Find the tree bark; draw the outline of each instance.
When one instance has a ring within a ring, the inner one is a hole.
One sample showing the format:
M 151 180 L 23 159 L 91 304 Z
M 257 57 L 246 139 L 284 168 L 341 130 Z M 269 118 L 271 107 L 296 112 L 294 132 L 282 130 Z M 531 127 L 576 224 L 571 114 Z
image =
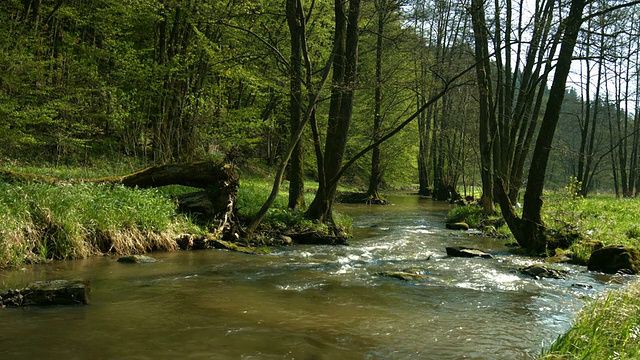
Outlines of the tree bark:
M 292 139 L 302 120 L 302 44 L 302 28 L 304 19 L 298 17 L 302 13 L 298 7 L 299 0 L 286 0 L 286 16 L 291 38 L 290 75 L 290 139 Z M 289 167 L 289 192 L 288 207 L 291 209 L 296 209 L 304 206 L 304 168 L 303 155 L 301 141 L 298 141 L 291 156 Z
M 545 112 L 534 150 L 528 178 L 527 186 L 524 196 L 523 222 L 520 227 L 519 235 L 515 238 L 522 247 L 541 253 L 546 250 L 547 243 L 546 230 L 541 218 L 542 195 L 550 151 L 566 89 L 566 83 L 570 70 L 573 52 L 580 29 L 583 11 L 586 4 L 586 0 L 572 0 L 569 13 L 563 24 L 565 28 L 560 50 Z M 504 213 L 507 209 L 502 209 Z
M 377 16 L 376 53 L 375 76 L 374 112 L 373 133 L 373 141 L 376 142 L 380 136 L 379 134 L 382 121 L 382 60 L 385 17 L 388 11 L 387 6 L 385 1 L 375 1 Z M 382 180 L 382 173 L 380 145 L 374 147 L 372 151 L 371 168 L 367 194 L 371 199 L 380 200 L 379 189 Z
M 334 41 L 338 44 L 333 64 L 333 71 L 332 90 L 325 148 L 324 164 L 317 164 L 324 167 L 325 184 L 319 188 L 313 201 L 305 213 L 305 217 L 325 222 L 332 222 L 332 205 L 334 200 L 347 141 L 353 106 L 357 66 L 359 30 L 360 0 L 349 0 L 348 12 L 342 0 L 335 0 L 335 7 L 336 25 Z
M 472 12 L 475 47 L 476 72 L 479 95 L 480 112 L 479 125 L 480 170 L 482 185 L 482 194 L 481 201 L 485 215 L 492 215 L 495 211 L 493 203 L 493 188 L 494 188 L 492 171 L 493 167 L 492 156 L 492 142 L 490 136 L 490 126 L 495 120 L 491 120 L 491 116 L 495 116 L 492 110 L 493 106 L 491 96 L 491 86 L 490 75 L 491 67 L 489 59 L 488 44 L 488 35 L 486 31 L 486 22 L 483 1 L 479 0 L 472 0 Z

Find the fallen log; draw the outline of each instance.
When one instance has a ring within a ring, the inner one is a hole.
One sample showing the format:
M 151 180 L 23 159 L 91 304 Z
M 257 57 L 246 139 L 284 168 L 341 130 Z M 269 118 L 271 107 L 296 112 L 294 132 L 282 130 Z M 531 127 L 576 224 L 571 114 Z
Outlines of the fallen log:
M 213 186 L 217 188 L 224 188 L 237 186 L 238 179 L 232 166 L 228 164 L 209 162 L 211 161 L 202 161 L 198 162 L 161 165 L 154 166 L 129 174 L 122 176 L 115 176 L 91 179 L 81 179 L 80 182 L 107 183 L 119 183 L 128 187 L 139 187 L 143 188 L 158 187 L 169 185 L 180 185 L 204 189 L 208 189 Z
M 40 281 L 32 283 L 23 289 L 9 290 L 0 294 L 0 307 L 10 307 L 56 305 L 66 305 L 87 304 L 89 300 L 90 288 L 88 281 L 52 280 L 54 281 Z
M 177 200 L 179 212 L 190 214 L 203 223 L 215 225 L 215 231 L 225 239 L 239 239 L 239 225 L 237 219 L 237 207 L 236 202 L 239 179 L 233 166 L 222 162 L 201 161 L 199 162 L 159 165 L 150 167 L 127 175 L 82 179 L 64 179 L 43 175 L 32 174 L 0 169 L 0 181 L 13 183 L 29 181 L 45 183 L 54 185 L 61 184 L 95 183 L 102 184 L 120 184 L 124 186 L 133 188 L 138 187 L 142 188 L 159 187 L 170 185 L 179 185 L 203 189 L 202 191 L 180 195 Z

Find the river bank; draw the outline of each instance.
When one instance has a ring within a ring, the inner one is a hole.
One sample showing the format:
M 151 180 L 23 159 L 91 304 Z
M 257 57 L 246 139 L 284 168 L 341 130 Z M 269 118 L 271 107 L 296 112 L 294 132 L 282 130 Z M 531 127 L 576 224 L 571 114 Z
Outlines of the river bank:
M 186 186 L 172 185 L 145 189 L 98 183 L 67 183 L 63 181 L 6 181 L 0 175 L 0 230 L 3 240 L 0 244 L 0 270 L 54 260 L 79 259 L 100 255 L 118 255 L 139 254 L 152 251 L 172 251 L 188 247 L 183 244 L 185 238 L 204 238 L 208 234 L 219 235 L 216 222 L 205 221 L 196 213 L 179 211 L 178 198 L 197 189 Z M 291 232 L 321 234 L 329 232 L 326 226 L 304 219 L 300 211 L 290 211 L 287 207 L 286 182 L 279 196 L 262 223 L 255 237 L 249 240 L 242 239 L 242 245 L 258 247 L 283 243 L 280 235 L 285 229 Z M 262 205 L 271 190 L 271 180 L 266 173 L 257 172 L 253 169 L 243 169 L 236 204 L 239 221 L 248 222 Z M 14 167 L 10 169 L 50 179 L 68 179 L 97 178 L 115 174 L 125 174 L 133 172 L 132 167 L 83 169 L 62 167 L 50 168 Z M 337 214 L 335 218 L 338 225 L 346 229 L 350 228 L 349 219 Z M 308 189 L 317 188 L 317 183 L 309 182 Z M 312 192 L 307 192 L 307 203 L 311 202 Z
M 114 254 L 138 253 L 156 250 L 177 250 L 175 239 L 182 233 L 203 234 L 209 231 L 186 216 L 176 213 L 172 196 L 190 190 L 179 187 L 144 190 L 86 184 L 71 186 L 50 186 L 41 184 L 27 183 L 18 186 L 0 183 L 3 196 L 0 202 L 0 229 L 4 240 L 0 249 L 0 267 L 11 268 L 57 259 L 84 258 L 105 253 L 99 249 L 99 241 L 109 240 Z M 546 221 L 560 228 L 570 225 L 589 241 L 596 240 L 606 244 L 621 243 L 636 247 L 640 232 L 634 216 L 640 209 L 636 199 L 615 199 L 605 196 L 596 196 L 589 199 L 576 198 L 560 193 L 548 193 L 545 211 Z M 629 313 L 625 308 L 637 306 L 633 296 L 628 296 L 623 292 L 614 292 L 585 310 L 576 323 L 544 356 L 550 358 L 566 356 L 576 348 L 559 344 L 574 343 L 573 336 L 584 337 L 594 323 L 599 323 L 597 317 L 610 317 L 606 304 L 616 304 L 611 308 L 625 314 Z M 270 181 L 263 174 L 244 174 L 239 191 L 238 202 L 241 216 L 248 216 L 257 210 L 270 188 Z M 615 347 L 637 336 L 638 320 L 631 316 L 629 326 L 613 328 L 596 334 L 591 332 L 589 336 L 617 351 Z M 267 217 L 266 226 L 286 226 L 301 221 L 300 213 L 286 210 L 286 199 L 282 194 Z M 585 244 L 577 243 L 571 251 L 583 258 L 587 257 L 589 242 Z M 368 224 L 376 231 L 386 229 L 384 224 Z M 437 221 L 442 228 L 445 210 Z M 342 221 L 349 226 L 349 216 L 342 216 Z M 500 229 L 496 232 L 506 235 L 505 228 Z M 595 351 L 588 346 L 585 351 Z M 309 222 L 308 226 L 318 226 Z M 113 243 L 114 239 L 122 242 Z
M 595 248 L 618 245 L 634 250 L 640 249 L 640 226 L 637 221 L 637 215 L 640 211 L 640 200 L 633 198 L 616 199 L 613 195 L 594 194 L 588 198 L 577 197 L 565 192 L 546 193 L 543 216 L 545 223 L 558 233 L 563 232 L 570 232 L 575 235 L 575 240 L 568 249 L 558 249 L 549 255 L 556 259 L 564 259 L 585 266 Z M 545 347 L 539 358 L 544 359 L 640 359 L 640 319 L 638 315 L 640 308 L 640 281 L 634 279 L 623 289 L 603 293 L 600 297 L 593 299 L 581 310 L 569 329 L 549 346 Z M 467 221 L 474 227 L 482 227 L 482 218 L 480 209 L 473 207 L 457 207 L 448 214 L 448 221 Z M 497 229 L 484 227 L 484 231 L 490 235 L 501 235 L 508 239 L 510 234 L 505 225 Z
M 39 358 L 48 352 L 49 358 L 90 357 L 97 353 L 109 357 L 162 358 L 187 354 L 192 358 L 256 358 L 267 359 L 296 358 L 345 359 L 390 358 L 458 359 L 463 356 L 480 359 L 536 358 L 542 348 L 568 329 L 575 314 L 585 301 L 608 289 L 620 289 L 628 278 L 586 272 L 583 267 L 570 264 L 558 264 L 569 276 L 565 279 L 537 279 L 519 272 L 520 267 L 538 263 L 540 259 L 510 253 L 503 240 L 448 230 L 443 227 L 443 220 L 451 205 L 404 193 L 389 194 L 392 206 L 338 204 L 335 209 L 353 220 L 353 235 L 349 246 L 318 246 L 296 245 L 271 248 L 268 254 L 254 255 L 225 251 L 154 252 L 155 263 L 131 265 L 119 263 L 112 256 L 30 265 L 25 271 L 9 270 L 2 273 L 2 280 L 19 285 L 38 279 L 75 278 L 90 280 L 93 287 L 89 306 L 0 310 L 0 321 L 9 325 L 0 330 L 0 339 L 16 339 L 2 346 L 9 358 Z M 449 257 L 444 249 L 449 246 L 472 246 L 485 249 L 494 259 Z M 401 271 L 419 272 L 422 276 L 406 280 L 383 275 Z M 71 347 L 69 339 L 84 339 Z M 575 287 L 573 283 L 582 283 L 591 287 Z M 54 335 L 45 332 L 52 328 L 58 329 Z

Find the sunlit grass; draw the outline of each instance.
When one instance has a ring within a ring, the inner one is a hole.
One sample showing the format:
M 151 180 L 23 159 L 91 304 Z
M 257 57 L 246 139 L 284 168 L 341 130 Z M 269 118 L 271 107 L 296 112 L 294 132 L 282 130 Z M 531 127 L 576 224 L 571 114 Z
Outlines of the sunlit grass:
M 554 359 L 591 359 L 595 360 L 616 359 L 640 359 L 640 282 L 636 281 L 628 285 L 626 289 L 610 292 L 583 308 L 569 331 L 559 337 L 549 348 L 544 350 L 540 358 L 545 360 Z
M 175 237 L 182 232 L 194 231 L 198 228 L 185 217 L 176 213 L 176 203 L 157 189 L 130 189 L 125 187 L 90 184 L 79 184 L 71 186 L 56 186 L 34 183 L 9 184 L 0 182 L 0 236 L 3 240 L 0 246 L 0 268 L 53 259 L 81 258 L 100 253 L 140 253 L 152 250 L 171 250 L 176 248 Z
M 544 218 L 546 223 L 553 227 L 559 228 L 565 226 L 572 226 L 585 240 L 576 243 L 569 249 L 577 258 L 578 262 L 586 263 L 593 247 L 594 241 L 600 242 L 605 245 L 617 244 L 640 248 L 640 204 L 640 199 L 634 198 L 616 198 L 612 195 L 594 195 L 586 198 L 572 197 L 563 193 L 550 193 L 545 195 Z

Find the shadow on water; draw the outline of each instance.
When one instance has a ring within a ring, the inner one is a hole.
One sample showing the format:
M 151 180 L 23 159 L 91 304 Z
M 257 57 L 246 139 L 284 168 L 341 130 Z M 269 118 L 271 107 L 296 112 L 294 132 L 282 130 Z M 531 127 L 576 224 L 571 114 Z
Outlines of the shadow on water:
M 30 281 L 56 278 L 87 279 L 93 284 L 91 305 L 80 307 L 5 309 L 0 311 L 0 347 L 3 359 L 44 358 L 54 359 L 85 358 L 152 359 L 177 358 L 210 359 L 527 359 L 536 357 L 542 347 L 566 330 L 585 299 L 593 298 L 605 289 L 618 287 L 611 277 L 587 272 L 584 268 L 568 265 L 557 265 L 571 273 L 567 280 L 536 280 L 517 273 L 518 267 L 534 263 L 537 259 L 509 255 L 501 240 L 479 238 L 443 229 L 443 219 L 450 206 L 413 196 L 397 195 L 391 197 L 393 206 L 339 205 L 339 210 L 354 218 L 354 236 L 349 247 L 295 246 L 275 249 L 268 255 L 259 256 L 219 251 L 156 253 L 157 263 L 127 266 L 107 257 L 34 266 L 25 271 L 11 271 L 0 274 L 1 288 L 22 286 Z M 450 245 L 475 246 L 492 252 L 495 260 L 447 258 L 444 248 Z M 399 271 L 410 268 L 424 275 L 423 279 L 407 281 L 376 275 L 383 271 Z M 593 289 L 571 287 L 573 283 L 589 284 Z

